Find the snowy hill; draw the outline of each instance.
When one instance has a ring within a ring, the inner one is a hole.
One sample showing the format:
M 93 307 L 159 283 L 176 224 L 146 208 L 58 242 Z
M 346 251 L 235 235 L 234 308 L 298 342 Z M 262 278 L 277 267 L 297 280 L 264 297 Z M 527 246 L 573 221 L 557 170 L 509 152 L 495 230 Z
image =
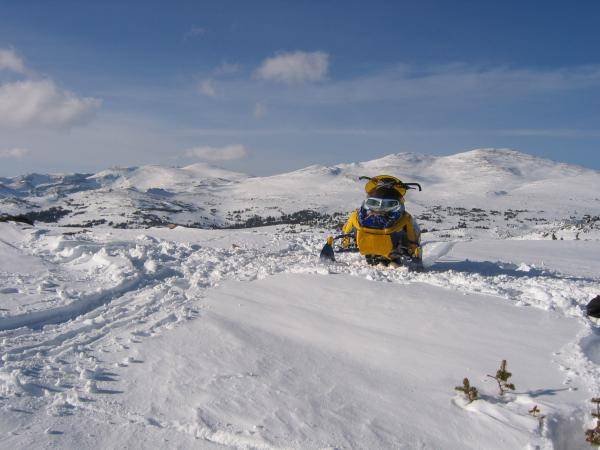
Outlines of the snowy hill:
M 139 191 L 147 191 L 151 189 L 162 189 L 176 193 L 189 192 L 198 187 L 204 186 L 203 183 L 209 183 L 218 180 L 242 180 L 246 175 L 228 171 L 202 163 L 198 163 L 181 168 L 175 168 L 159 166 L 145 166 L 133 168 L 121 168 L 105 170 L 87 178 L 91 180 L 97 180 L 100 186 L 115 189 L 135 189 Z
M 600 225 L 600 172 L 545 160 L 509 150 L 477 150 L 445 157 L 402 153 L 367 162 L 312 167 L 269 177 L 254 177 L 199 164 L 181 168 L 154 166 L 109 169 L 96 174 L 34 175 L 0 179 L 1 212 L 26 215 L 37 223 L 0 223 L 0 448 L 136 448 L 333 449 L 341 448 L 510 449 L 586 449 L 585 430 L 594 427 L 589 400 L 600 395 L 600 334 L 597 323 L 586 316 L 586 304 L 600 292 Z M 324 264 L 317 258 L 326 236 L 364 196 L 358 176 L 386 173 L 423 184 L 423 192 L 410 192 L 407 204 L 424 228 L 424 273 L 367 264 L 358 253 L 340 253 L 335 263 Z M 501 395 L 491 378 L 505 358 L 516 389 Z M 480 394 L 471 404 L 455 389 L 467 377 Z M 246 227 L 235 229 L 200 229 L 216 225 Z M 172 222 L 194 226 L 164 227 Z M 255 227 L 276 220 L 278 225 Z
M 107 170 L 94 174 L 46 175 L 35 174 L 0 180 L 0 211 L 5 214 L 33 213 L 33 219 L 51 221 L 57 218 L 60 225 L 83 226 L 143 227 L 173 223 L 201 227 L 225 227 L 299 221 L 306 216 L 339 214 L 344 215 L 358 205 L 363 197 L 362 184 L 357 181 L 359 176 L 385 173 L 397 176 L 404 180 L 420 182 L 425 188 L 422 193 L 410 192 L 407 208 L 422 220 L 426 229 L 436 229 L 441 215 L 444 222 L 451 215 L 456 215 L 453 226 L 465 221 L 469 225 L 506 230 L 522 229 L 524 224 L 555 222 L 565 220 L 582 221 L 586 215 L 593 216 L 600 214 L 600 197 L 595 193 L 600 183 L 600 172 L 593 170 L 538 158 L 511 150 L 481 149 L 449 156 L 438 157 L 408 153 L 394 154 L 372 161 L 331 166 L 312 166 L 293 172 L 267 177 L 254 177 L 201 164 L 180 168 L 148 166 Z M 483 210 L 473 221 L 461 212 L 465 208 Z M 498 212 L 507 213 L 512 223 L 491 217 Z M 520 209 L 520 217 L 514 217 L 514 209 Z

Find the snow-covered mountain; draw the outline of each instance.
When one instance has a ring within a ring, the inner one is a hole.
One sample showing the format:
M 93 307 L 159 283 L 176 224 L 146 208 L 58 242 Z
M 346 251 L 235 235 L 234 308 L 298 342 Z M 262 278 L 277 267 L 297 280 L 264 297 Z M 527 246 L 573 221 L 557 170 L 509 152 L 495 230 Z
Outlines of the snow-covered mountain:
M 110 169 L 94 174 L 30 175 L 0 180 L 0 204 L 4 214 L 26 214 L 36 224 L 0 223 L 0 448 L 169 448 L 246 449 L 315 448 L 573 449 L 586 448 L 585 430 L 595 427 L 588 401 L 600 393 L 600 337 L 597 324 L 586 315 L 586 304 L 598 294 L 600 266 L 599 171 L 544 160 L 510 150 L 476 150 L 446 157 L 401 153 L 362 163 L 317 166 L 270 177 L 254 177 L 199 164 L 182 168 L 152 166 Z M 383 173 L 422 183 L 424 192 L 411 191 L 406 204 L 424 229 L 424 272 L 368 265 L 358 253 L 338 253 L 336 262 L 322 263 L 317 257 L 328 233 L 364 197 L 359 176 Z M 492 375 L 505 358 L 516 389 L 500 395 Z M 466 376 L 480 393 L 473 403 L 455 389 Z M 246 226 L 242 229 L 199 229 L 214 226 Z M 195 226 L 163 227 L 171 222 Z M 276 221 L 280 225 L 255 227 Z
M 156 166 L 108 169 L 95 174 L 44 175 L 36 174 L 0 179 L 0 213 L 13 215 L 26 214 L 33 219 L 68 226 L 104 226 L 131 228 L 171 224 L 208 228 L 253 226 L 262 224 L 304 222 L 317 219 L 334 224 L 359 205 L 364 195 L 359 176 L 385 173 L 422 184 L 423 192 L 410 191 L 406 205 L 427 230 L 438 230 L 440 221 L 453 224 L 445 228 L 470 227 L 524 232 L 540 225 L 568 220 L 578 223 L 600 214 L 600 171 L 552 161 L 505 149 L 479 149 L 448 156 L 435 156 L 406 153 L 393 154 L 371 161 L 330 166 L 312 166 L 288 173 L 265 177 L 255 177 L 200 164 L 179 168 Z

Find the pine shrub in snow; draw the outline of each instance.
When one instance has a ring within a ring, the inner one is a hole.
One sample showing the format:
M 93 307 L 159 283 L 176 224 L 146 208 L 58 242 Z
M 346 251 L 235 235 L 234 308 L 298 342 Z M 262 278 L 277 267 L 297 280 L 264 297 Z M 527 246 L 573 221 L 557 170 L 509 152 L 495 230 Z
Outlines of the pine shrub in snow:
M 596 424 L 595 428 L 590 429 L 586 430 L 586 441 L 590 443 L 591 445 L 596 446 L 600 446 L 600 398 L 594 398 L 590 401 L 596 405 L 596 410 L 591 413 L 596 420 Z
M 495 379 L 498 384 L 499 391 L 499 395 L 503 395 L 507 391 L 511 390 L 515 390 L 515 384 L 507 382 L 512 375 L 513 374 L 506 370 L 507 362 L 506 360 L 502 360 L 500 366 L 499 371 L 498 369 L 495 376 L 487 375 L 489 377 Z
M 530 415 L 538 419 L 538 421 L 540 429 L 542 428 L 544 420 L 546 416 L 541 414 L 541 412 L 537 405 L 535 405 L 532 409 L 528 411 L 529 415 Z
M 455 389 L 456 390 L 464 393 L 469 403 L 470 403 L 477 399 L 478 397 L 478 392 L 476 388 L 470 385 L 469 379 L 464 377 L 463 381 L 463 385 L 461 386 L 456 386 Z

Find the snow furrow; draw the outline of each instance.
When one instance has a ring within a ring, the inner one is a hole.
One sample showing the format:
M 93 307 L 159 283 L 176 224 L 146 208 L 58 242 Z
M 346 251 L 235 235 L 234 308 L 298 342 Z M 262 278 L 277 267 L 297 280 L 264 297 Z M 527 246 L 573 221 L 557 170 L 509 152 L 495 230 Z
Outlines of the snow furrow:
M 582 379 L 592 393 L 599 390 L 597 361 L 592 361 L 594 344 L 598 339 L 585 316 L 585 305 L 596 292 L 598 279 L 562 274 L 549 268 L 516 262 L 452 260 L 453 250 L 459 242 L 437 242 L 426 245 L 425 261 L 428 270 L 423 273 L 366 264 L 359 254 L 340 254 L 336 263 L 322 264 L 316 259 L 322 240 L 312 232 L 288 233 L 275 230 L 269 238 L 257 245 L 205 239 L 198 245 L 145 235 L 113 237 L 96 233 L 85 238 L 72 239 L 47 233 L 32 234 L 21 249 L 42 260 L 51 270 L 53 283 L 48 282 L 47 296 L 57 291 L 67 292 L 61 303 L 28 313 L 0 316 L 0 336 L 3 346 L 0 368 L 0 392 L 9 402 L 19 402 L 29 398 L 38 408 L 58 417 L 80 410 L 95 416 L 87 402 L 120 390 L 105 387 L 118 383 L 119 377 L 130 365 L 142 364 L 135 349 L 152 336 L 205 315 L 204 298 L 225 282 L 265 280 L 279 274 L 314 274 L 332 277 L 344 274 L 359 280 L 397 285 L 398 289 L 433 286 L 470 295 L 475 293 L 489 295 L 491 302 L 503 298 L 516 306 L 531 306 L 566 317 L 576 318 L 585 325 L 582 332 L 562 348 L 557 348 L 552 361 L 564 368 L 566 384 Z M 198 421 L 150 419 L 136 415 L 135 423 L 142 427 L 158 427 L 212 443 L 240 448 L 277 448 L 257 436 L 239 435 L 227 428 L 209 427 Z M 495 405 L 489 412 L 476 410 L 493 422 L 501 419 L 502 427 L 512 427 L 520 413 L 501 411 Z M 377 328 L 356 325 L 338 318 L 338 322 L 344 324 L 356 334 L 373 335 Z M 120 417 L 126 423 L 131 411 L 120 406 L 104 412 L 111 417 Z M 398 339 L 395 334 L 379 333 L 384 342 Z M 313 320 L 328 320 L 326 315 L 312 314 Z M 552 412 L 553 420 L 562 420 L 560 413 Z M 287 416 L 273 419 L 282 422 L 289 420 Z M 307 312 L 299 305 L 295 312 Z M 536 439 L 546 442 L 539 432 Z M 374 295 L 373 306 L 379 301 Z
M 28 313 L 0 319 L 0 331 L 4 331 L 22 327 L 28 327 L 34 329 L 40 329 L 46 325 L 62 323 L 72 320 L 110 302 L 113 299 L 129 291 L 139 289 L 143 287 L 141 278 L 137 278 L 128 281 L 114 288 L 101 292 L 87 296 L 64 306 L 36 312 Z

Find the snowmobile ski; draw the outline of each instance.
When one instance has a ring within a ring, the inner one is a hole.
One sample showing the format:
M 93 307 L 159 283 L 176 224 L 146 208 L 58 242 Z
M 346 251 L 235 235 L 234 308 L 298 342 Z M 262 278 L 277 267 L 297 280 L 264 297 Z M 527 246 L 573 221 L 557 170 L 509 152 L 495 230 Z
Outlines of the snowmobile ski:
M 331 261 L 335 262 L 335 252 L 333 246 L 335 240 L 346 238 L 353 238 L 356 236 L 351 233 L 349 234 L 343 234 L 333 237 L 334 236 L 329 236 L 326 243 L 323 247 L 320 254 L 320 259 L 323 261 Z M 351 248 L 347 249 L 338 249 L 337 252 L 341 252 L 358 251 L 358 249 Z

